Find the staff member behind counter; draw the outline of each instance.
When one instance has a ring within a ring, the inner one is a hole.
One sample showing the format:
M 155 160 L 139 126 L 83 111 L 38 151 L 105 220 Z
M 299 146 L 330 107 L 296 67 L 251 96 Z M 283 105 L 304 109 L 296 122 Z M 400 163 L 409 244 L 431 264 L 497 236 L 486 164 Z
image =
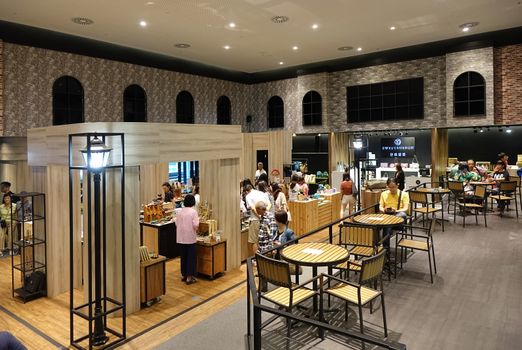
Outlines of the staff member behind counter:
M 164 193 L 164 202 L 172 202 L 174 197 L 174 194 L 172 190 L 171 184 L 169 182 L 165 182 L 162 184 L 162 188 Z

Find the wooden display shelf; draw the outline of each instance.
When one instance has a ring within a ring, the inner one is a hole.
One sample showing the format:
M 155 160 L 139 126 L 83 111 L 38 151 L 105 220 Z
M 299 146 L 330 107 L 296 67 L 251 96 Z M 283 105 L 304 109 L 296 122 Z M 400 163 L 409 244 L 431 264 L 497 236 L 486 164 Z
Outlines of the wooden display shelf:
M 197 265 L 198 273 L 210 277 L 211 280 L 217 275 L 225 272 L 227 264 L 226 257 L 226 240 L 222 239 L 219 243 L 214 240 L 208 242 L 199 241 L 196 243 L 197 253 Z
M 140 303 L 146 303 L 166 294 L 165 280 L 166 276 L 165 265 L 167 258 L 163 256 L 159 256 L 157 258 L 146 261 L 142 261 L 140 264 Z

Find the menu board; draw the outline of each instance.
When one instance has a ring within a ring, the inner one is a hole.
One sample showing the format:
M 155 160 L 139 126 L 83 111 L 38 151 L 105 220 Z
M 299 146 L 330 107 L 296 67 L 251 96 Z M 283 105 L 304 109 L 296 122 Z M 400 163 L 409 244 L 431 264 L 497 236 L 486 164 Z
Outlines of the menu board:
M 415 137 L 395 137 L 393 138 L 381 138 L 381 158 L 410 158 L 414 157 L 415 153 Z

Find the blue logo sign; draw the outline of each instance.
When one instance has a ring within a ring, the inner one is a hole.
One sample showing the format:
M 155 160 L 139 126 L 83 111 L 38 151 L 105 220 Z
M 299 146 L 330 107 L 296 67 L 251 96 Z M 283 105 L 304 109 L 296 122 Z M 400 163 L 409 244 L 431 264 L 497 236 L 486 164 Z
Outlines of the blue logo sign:
M 400 146 L 402 142 L 403 141 L 399 138 L 396 138 L 394 141 L 394 143 L 395 145 Z

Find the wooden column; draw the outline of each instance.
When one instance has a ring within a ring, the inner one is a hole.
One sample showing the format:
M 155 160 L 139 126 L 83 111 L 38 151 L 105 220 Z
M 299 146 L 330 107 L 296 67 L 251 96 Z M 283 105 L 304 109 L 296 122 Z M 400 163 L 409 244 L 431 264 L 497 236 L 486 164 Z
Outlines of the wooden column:
M 212 207 L 213 212 L 212 217 L 218 220 L 218 229 L 223 230 L 223 236 L 227 241 L 227 269 L 236 268 L 240 266 L 241 258 L 240 212 L 239 205 L 240 198 L 239 193 L 239 184 L 240 180 L 239 173 L 239 158 L 211 160 L 200 161 L 200 174 L 201 202 L 207 201 Z
M 439 182 L 439 175 L 444 175 L 446 171 L 448 155 L 448 129 L 433 128 L 432 131 L 431 143 L 432 161 L 431 165 L 432 167 L 432 175 L 431 177 L 433 182 Z
M 140 181 L 139 188 L 139 198 L 136 198 L 140 204 L 146 204 L 156 197 L 158 193 L 162 193 L 161 185 L 168 180 L 168 162 L 161 162 L 163 163 L 139 165 L 139 177 Z
M 341 162 L 349 165 L 351 159 L 349 146 L 350 138 L 348 133 L 329 133 L 329 172 L 336 171 L 337 162 Z
M 269 141 L 268 146 L 269 156 L 268 154 L 269 162 L 269 169 L 267 169 L 268 176 L 273 169 L 278 169 L 281 174 L 281 180 L 283 176 L 283 164 L 291 163 L 292 151 L 292 134 L 287 131 L 277 131 L 275 132 L 269 132 Z

